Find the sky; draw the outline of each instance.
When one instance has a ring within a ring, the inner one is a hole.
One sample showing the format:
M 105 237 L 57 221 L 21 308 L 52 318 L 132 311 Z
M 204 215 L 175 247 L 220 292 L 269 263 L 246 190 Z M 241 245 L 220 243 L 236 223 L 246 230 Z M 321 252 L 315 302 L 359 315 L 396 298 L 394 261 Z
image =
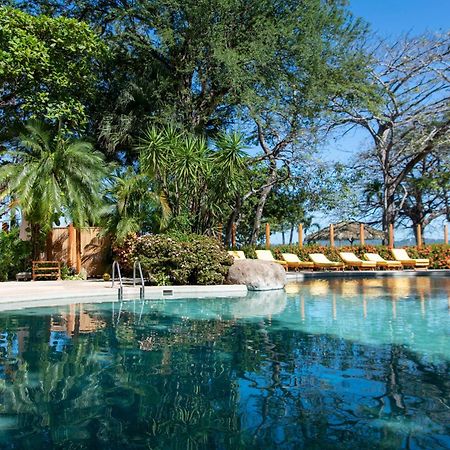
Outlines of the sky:
M 355 16 L 360 17 L 370 24 L 371 31 L 382 38 L 393 39 L 402 34 L 421 34 L 425 32 L 433 32 L 446 31 L 450 29 L 450 0 L 350 0 L 350 9 Z M 360 129 L 354 129 L 343 136 L 343 130 L 339 130 L 332 136 L 322 150 L 323 157 L 331 160 L 345 163 L 350 161 L 355 152 L 368 148 L 371 144 L 370 138 L 367 132 Z M 441 239 L 443 221 L 437 221 L 426 230 L 425 237 Z M 401 229 L 396 231 L 396 237 L 402 238 L 412 238 L 412 230 Z M 315 222 L 322 226 L 326 226 L 330 218 L 316 213 Z M 279 242 L 280 237 L 278 236 L 274 239 Z
M 350 0 L 350 9 L 355 15 L 363 18 L 372 25 L 372 30 L 384 37 L 394 37 L 403 32 L 421 33 L 427 31 L 443 31 L 448 30 L 450 23 L 450 0 Z
M 429 31 L 433 32 L 444 31 L 450 29 L 450 0 L 350 0 L 350 9 L 356 17 L 360 17 L 370 24 L 372 32 L 383 38 L 394 39 L 399 35 L 409 33 L 414 35 Z M 324 150 L 324 156 L 330 159 L 346 162 L 350 159 L 353 153 L 370 145 L 369 135 L 361 130 L 355 130 L 343 136 L 340 132 L 330 139 Z

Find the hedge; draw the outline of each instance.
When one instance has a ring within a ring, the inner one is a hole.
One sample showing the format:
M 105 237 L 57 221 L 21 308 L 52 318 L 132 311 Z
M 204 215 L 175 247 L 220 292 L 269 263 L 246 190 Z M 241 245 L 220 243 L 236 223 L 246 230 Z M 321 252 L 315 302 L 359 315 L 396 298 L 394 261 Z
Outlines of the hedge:
M 121 246 L 114 249 L 114 254 L 125 271 L 131 272 L 134 260 L 138 258 L 141 262 L 144 270 L 154 284 L 161 285 L 181 285 L 196 284 L 200 285 L 223 284 L 233 260 L 227 253 L 223 246 L 214 238 L 196 235 L 161 235 L 131 236 Z M 305 246 L 301 249 L 296 245 L 275 246 L 271 248 L 276 258 L 281 259 L 281 253 L 288 252 L 297 254 L 301 260 L 309 261 L 308 253 L 323 253 L 331 260 L 340 261 L 338 251 L 351 251 L 361 258 L 365 252 L 376 252 L 386 259 L 393 259 L 388 248 L 380 245 L 350 246 L 331 248 L 327 246 L 314 244 Z M 430 268 L 437 269 L 450 269 L 450 245 L 435 244 L 425 245 L 420 249 L 416 247 L 404 247 L 412 258 L 430 258 Z M 248 258 L 256 258 L 255 247 L 243 247 L 242 249 Z

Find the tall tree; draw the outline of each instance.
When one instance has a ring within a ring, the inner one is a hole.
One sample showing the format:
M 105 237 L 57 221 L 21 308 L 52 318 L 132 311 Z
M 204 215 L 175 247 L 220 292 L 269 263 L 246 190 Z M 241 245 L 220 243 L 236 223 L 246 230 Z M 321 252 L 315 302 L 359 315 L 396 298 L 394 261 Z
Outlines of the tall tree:
M 394 194 L 394 206 L 396 213 L 397 225 L 413 229 L 414 233 L 417 239 L 417 226 L 421 224 L 422 232 L 433 221 L 441 217 L 449 217 L 450 209 L 450 175 L 449 154 L 447 149 L 439 147 L 428 154 L 412 168 L 398 186 Z M 374 224 L 380 224 L 383 210 L 383 194 L 384 190 L 383 175 L 377 160 L 373 158 L 373 154 L 369 151 L 359 155 L 353 165 L 346 170 L 346 177 L 343 181 L 342 188 L 348 192 L 338 201 L 337 216 L 340 219 L 362 220 L 367 223 Z
M 342 202 L 342 190 L 346 188 L 346 181 L 342 176 L 342 168 L 338 165 L 331 165 L 317 157 L 312 157 L 308 155 L 300 161 L 296 161 L 292 170 L 289 174 L 279 168 L 280 180 L 283 175 L 285 180 L 276 184 L 268 196 L 261 219 L 262 223 L 269 222 L 274 232 L 289 232 L 289 244 L 293 241 L 295 231 L 301 222 L 305 230 L 313 225 L 313 219 L 312 212 L 324 211 L 328 216 L 332 209 Z M 243 203 L 239 215 L 239 219 L 235 221 L 239 231 L 239 239 L 241 243 L 250 243 L 252 238 L 254 216 L 259 200 L 258 195 L 250 197 Z M 266 179 L 266 169 L 262 165 L 249 172 L 250 177 L 249 188 L 252 184 L 258 186 Z
M 33 258 L 39 258 L 41 239 L 41 233 L 49 232 L 54 222 L 58 223 L 61 218 L 73 221 L 76 227 L 92 223 L 98 219 L 101 203 L 101 182 L 109 173 L 102 154 L 94 151 L 90 143 L 71 137 L 67 137 L 60 131 L 56 132 L 41 122 L 30 121 L 18 139 L 17 146 L 11 146 L 0 155 L 6 163 L 0 167 L 0 180 L 5 180 L 5 186 L 0 192 L 0 199 L 10 197 L 10 206 L 20 208 L 23 215 L 30 224 L 33 247 Z
M 450 34 L 442 35 L 426 35 L 413 38 L 407 36 L 392 43 L 383 42 L 379 44 L 373 53 L 371 79 L 378 92 L 377 101 L 370 102 L 364 107 L 351 106 L 339 99 L 334 101 L 334 109 L 342 118 L 334 124 L 363 127 L 368 132 L 372 140 L 373 149 L 365 154 L 365 165 L 371 159 L 374 168 L 381 173 L 382 229 L 387 232 L 389 224 L 394 224 L 399 216 L 395 200 L 396 192 L 405 178 L 418 163 L 447 140 L 450 127 L 450 86 L 449 82 L 450 42 Z
M 343 73 L 342 61 L 349 56 L 348 47 L 364 28 L 358 21 L 352 22 L 345 7 L 346 1 L 292 0 L 281 2 L 274 0 L 144 0 L 137 2 L 126 0 L 106 2 L 97 0 L 72 0 L 65 2 L 39 0 L 33 3 L 41 6 L 41 10 L 55 14 L 67 14 L 89 22 L 95 29 L 99 29 L 117 56 L 109 78 L 106 84 L 110 91 L 110 101 L 98 120 L 103 143 L 113 152 L 123 146 L 130 149 L 140 131 L 136 126 L 150 121 L 160 123 L 174 122 L 195 133 L 215 133 L 243 115 L 248 117 L 249 110 L 258 111 L 257 106 L 272 104 L 272 97 L 299 100 L 304 107 L 308 102 L 313 110 L 319 102 L 322 106 L 328 96 L 351 91 L 349 79 L 358 80 L 355 69 L 361 61 L 354 57 L 346 67 L 352 75 L 344 78 L 335 74 Z M 323 86 L 334 87 L 324 96 Z M 342 87 L 342 80 L 346 80 L 346 87 Z
M 367 60 L 359 48 L 361 39 L 365 35 L 366 27 L 359 21 L 354 19 L 342 6 L 341 2 L 327 2 L 317 6 L 301 16 L 301 28 L 297 27 L 295 13 L 287 26 L 292 45 L 283 52 L 284 64 L 280 66 L 276 86 L 272 86 L 270 82 L 263 82 L 253 102 L 247 104 L 250 121 L 256 141 L 262 152 L 257 159 L 267 166 L 267 176 L 258 193 L 259 198 L 255 211 L 252 235 L 250 241 L 254 245 L 260 231 L 261 219 L 266 201 L 272 189 L 298 165 L 303 163 L 317 148 L 330 117 L 328 113 L 330 101 L 339 99 L 347 104 L 356 107 L 364 103 L 373 93 L 367 82 Z
M 97 80 L 96 62 L 104 55 L 106 48 L 97 35 L 85 23 L 63 17 L 53 18 L 44 15 L 36 16 L 3 5 L 0 9 L 0 133 L 10 135 L 15 124 L 31 117 L 41 118 L 75 128 L 86 123 L 88 118 L 86 108 L 90 98 L 94 93 Z

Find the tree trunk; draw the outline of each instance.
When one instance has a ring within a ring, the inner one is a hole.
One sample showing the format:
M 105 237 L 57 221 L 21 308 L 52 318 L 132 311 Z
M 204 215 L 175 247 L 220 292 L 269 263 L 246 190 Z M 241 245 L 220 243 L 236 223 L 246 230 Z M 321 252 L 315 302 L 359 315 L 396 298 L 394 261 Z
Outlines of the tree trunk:
M 422 244 L 425 244 L 424 236 L 424 232 L 426 225 L 426 223 L 424 222 L 422 217 L 418 216 L 413 216 L 415 217 L 410 217 L 410 218 L 412 225 L 415 241 L 417 246 L 419 244 L 418 240 L 418 236 L 417 229 L 420 224 L 421 229 L 422 239 Z
M 389 230 L 389 224 L 395 225 L 396 214 L 395 201 L 395 187 L 389 182 L 385 182 L 385 185 L 383 195 L 383 202 L 382 227 L 387 237 Z M 382 241 L 385 246 L 387 243 L 387 238 Z
M 249 244 L 252 245 L 256 245 L 256 244 L 260 231 L 262 215 L 267 198 L 273 187 L 276 176 L 276 170 L 271 170 L 270 181 L 274 181 L 266 185 L 261 191 L 260 197 L 256 208 L 254 222 Z
M 292 245 L 293 241 L 294 229 L 294 225 L 291 225 L 290 231 L 289 244 L 290 245 Z
M 225 241 L 225 245 L 228 246 L 231 240 L 232 230 L 233 223 L 235 223 L 239 217 L 242 205 L 242 200 L 240 195 L 238 194 L 236 197 L 235 201 L 235 205 L 228 219 L 226 226 Z
M 416 202 L 415 206 L 416 214 L 415 220 L 413 220 L 413 226 L 416 245 L 418 245 L 419 244 L 418 239 L 417 229 L 418 225 L 420 225 L 422 234 L 422 243 L 424 243 L 423 237 L 424 231 L 426 225 L 424 222 L 424 218 L 425 216 L 424 211 L 424 207 L 422 197 L 422 195 L 418 192 L 416 196 Z
M 285 232 L 283 229 L 282 234 L 282 244 L 285 245 Z
M 37 261 L 35 260 L 40 260 L 41 248 L 41 232 L 40 225 L 38 224 L 32 224 L 30 225 L 31 229 L 31 236 L 32 256 L 32 260 Z

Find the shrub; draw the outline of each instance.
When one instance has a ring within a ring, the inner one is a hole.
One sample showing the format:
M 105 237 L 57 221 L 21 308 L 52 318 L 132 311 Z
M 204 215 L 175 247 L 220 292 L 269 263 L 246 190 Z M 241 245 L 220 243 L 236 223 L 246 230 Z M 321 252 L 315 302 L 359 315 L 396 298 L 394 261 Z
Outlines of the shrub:
M 127 238 L 123 244 L 114 250 L 115 255 L 125 270 L 130 271 L 136 258 L 140 260 L 144 271 L 148 273 L 153 283 L 160 285 L 168 285 L 172 284 L 181 285 L 195 284 L 202 285 L 222 284 L 225 280 L 229 267 L 233 262 L 233 258 L 229 256 L 220 243 L 215 239 L 208 237 L 196 235 L 148 235 L 139 237 L 133 236 Z
M 20 240 L 19 235 L 19 228 L 12 228 L 10 232 L 7 233 L 0 230 L 0 281 L 6 281 L 9 279 L 13 279 L 16 273 L 28 270 L 31 268 L 31 252 L 30 243 Z

